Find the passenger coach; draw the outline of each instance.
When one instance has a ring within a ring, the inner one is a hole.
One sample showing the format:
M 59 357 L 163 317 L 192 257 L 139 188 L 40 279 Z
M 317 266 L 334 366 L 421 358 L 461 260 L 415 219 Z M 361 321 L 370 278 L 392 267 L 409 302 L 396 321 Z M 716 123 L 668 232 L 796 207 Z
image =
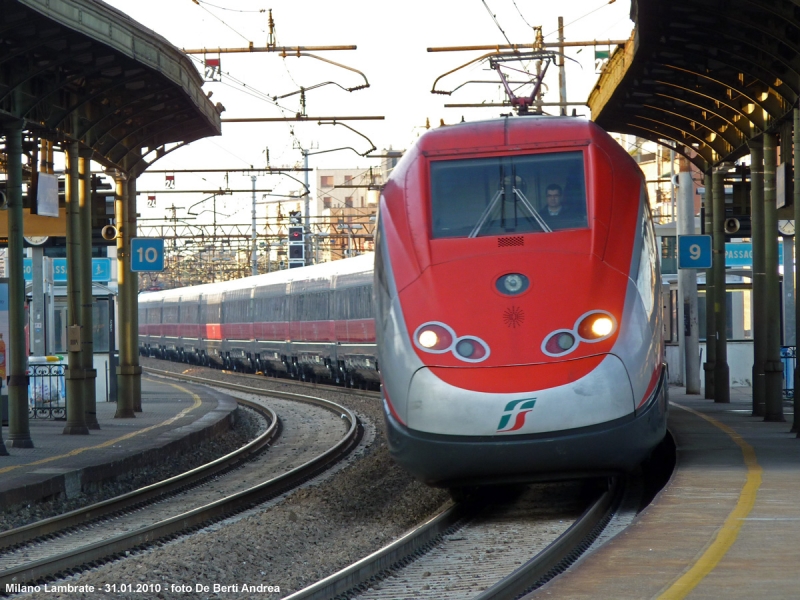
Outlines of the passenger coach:
M 139 297 L 139 351 L 145 355 L 203 365 L 213 365 L 227 369 L 274 374 L 280 373 L 311 380 L 323 378 L 352 385 L 378 382 L 372 300 L 373 253 L 356 258 L 297 269 L 287 270 L 236 280 L 144 294 Z

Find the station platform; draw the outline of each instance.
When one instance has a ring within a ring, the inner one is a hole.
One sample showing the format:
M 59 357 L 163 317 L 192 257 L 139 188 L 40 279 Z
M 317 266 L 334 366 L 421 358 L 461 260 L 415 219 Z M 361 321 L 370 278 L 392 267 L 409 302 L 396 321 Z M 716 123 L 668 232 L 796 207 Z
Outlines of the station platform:
M 183 383 L 174 383 L 145 375 L 142 379 L 142 412 L 137 412 L 135 418 L 115 419 L 116 403 L 97 402 L 97 414 L 100 430 L 90 430 L 89 435 L 63 435 L 65 420 L 30 419 L 29 423 L 34 449 L 9 448 L 7 430 L 4 426 L 3 437 L 10 456 L 0 456 L 0 507 L 38 501 L 62 494 L 69 498 L 101 481 L 110 479 L 146 464 L 152 464 L 184 451 L 201 441 L 227 431 L 235 422 L 236 401 L 229 396 L 204 387 Z
M 731 389 L 731 404 L 717 404 L 698 395 L 686 396 L 684 387 L 670 389 L 669 427 L 677 446 L 677 466 L 672 478 L 650 505 L 636 517 L 632 525 L 591 554 L 579 560 L 569 571 L 525 598 L 613 599 L 720 599 L 780 599 L 800 597 L 800 438 L 789 432 L 793 419 L 792 402 L 784 402 L 785 423 L 774 423 L 752 416 L 752 390 L 748 387 Z

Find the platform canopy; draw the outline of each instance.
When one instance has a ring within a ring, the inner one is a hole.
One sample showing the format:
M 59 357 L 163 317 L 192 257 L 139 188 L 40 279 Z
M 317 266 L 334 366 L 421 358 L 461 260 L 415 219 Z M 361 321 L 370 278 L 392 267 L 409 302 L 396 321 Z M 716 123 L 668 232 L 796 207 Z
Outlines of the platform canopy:
M 219 111 L 201 90 L 202 79 L 190 58 L 162 37 L 131 19 L 125 14 L 98 0 L 0 0 L 0 128 L 10 120 L 23 122 L 23 128 L 33 135 L 59 142 L 79 141 L 94 151 L 93 161 L 135 174 L 142 172 L 149 162 L 180 145 L 221 132 Z
M 791 117 L 791 112 L 800 94 L 800 6 L 792 1 L 750 0 L 632 0 L 631 17 L 636 27 L 630 40 L 614 52 L 588 101 L 594 120 L 606 130 L 634 135 L 654 141 L 664 140 L 676 142 L 678 151 L 686 155 L 701 169 L 748 154 L 747 141 L 765 131 L 778 131 Z

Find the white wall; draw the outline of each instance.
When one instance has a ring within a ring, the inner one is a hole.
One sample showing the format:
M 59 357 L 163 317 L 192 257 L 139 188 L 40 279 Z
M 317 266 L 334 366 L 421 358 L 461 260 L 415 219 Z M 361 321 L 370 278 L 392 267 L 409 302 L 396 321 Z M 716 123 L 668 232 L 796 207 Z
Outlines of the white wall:
M 752 386 L 753 342 L 727 342 L 727 361 L 729 366 L 731 386 Z M 683 377 L 680 371 L 680 358 L 679 353 L 680 349 L 678 345 L 666 345 L 667 362 L 669 366 L 669 376 L 668 383 L 676 385 L 684 385 Z M 700 368 L 701 386 L 704 376 L 702 365 L 705 360 L 705 343 L 700 342 L 700 351 L 702 359 Z

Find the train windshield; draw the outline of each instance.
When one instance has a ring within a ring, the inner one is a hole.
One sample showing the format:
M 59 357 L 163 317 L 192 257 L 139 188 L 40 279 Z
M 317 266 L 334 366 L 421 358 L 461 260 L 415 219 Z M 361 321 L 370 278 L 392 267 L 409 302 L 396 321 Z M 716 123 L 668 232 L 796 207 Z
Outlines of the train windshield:
M 588 227 L 583 152 L 560 152 L 555 153 L 471 159 L 435 161 L 431 163 L 431 194 L 433 238 L 490 236 L 517 233 L 549 232 Z

